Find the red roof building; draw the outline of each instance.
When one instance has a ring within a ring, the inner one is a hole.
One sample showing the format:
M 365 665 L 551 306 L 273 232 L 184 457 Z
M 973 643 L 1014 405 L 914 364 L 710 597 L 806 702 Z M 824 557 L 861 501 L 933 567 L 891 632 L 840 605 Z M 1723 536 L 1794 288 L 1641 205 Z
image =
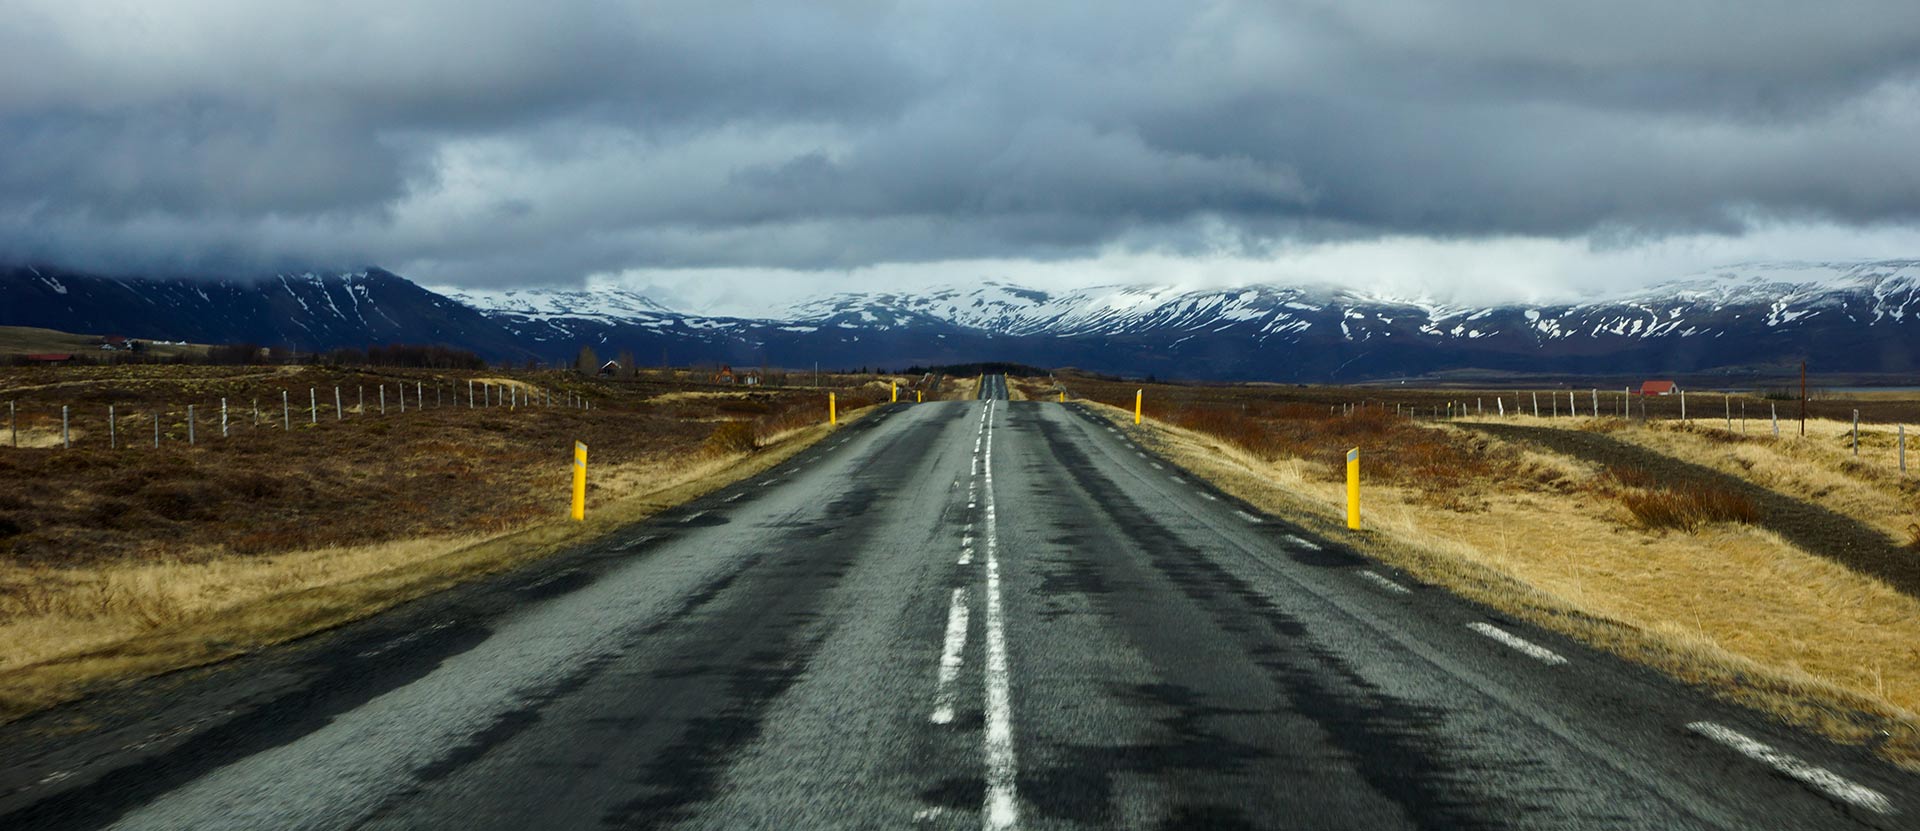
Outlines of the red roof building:
M 29 354 L 25 356 L 27 361 L 39 363 L 62 363 L 72 360 L 73 355 L 69 353 L 40 353 L 38 354 Z
M 1649 380 L 1643 382 L 1641 392 L 1642 396 L 1661 396 L 1674 394 L 1677 390 L 1677 386 L 1674 381 L 1660 380 Z

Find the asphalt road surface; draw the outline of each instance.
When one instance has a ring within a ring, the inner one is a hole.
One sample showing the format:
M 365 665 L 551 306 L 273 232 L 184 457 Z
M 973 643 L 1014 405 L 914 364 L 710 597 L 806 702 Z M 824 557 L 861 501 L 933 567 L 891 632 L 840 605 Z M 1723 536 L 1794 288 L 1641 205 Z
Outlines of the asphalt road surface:
M 579 550 L 272 653 L 134 688 L 0 730 L 0 828 L 257 829 L 795 828 L 1808 829 L 1917 827 L 1916 781 L 1855 749 L 1833 746 L 1409 579 L 1199 484 L 1076 405 L 1007 401 L 1004 379 L 988 378 L 979 401 L 888 406 L 773 471 Z

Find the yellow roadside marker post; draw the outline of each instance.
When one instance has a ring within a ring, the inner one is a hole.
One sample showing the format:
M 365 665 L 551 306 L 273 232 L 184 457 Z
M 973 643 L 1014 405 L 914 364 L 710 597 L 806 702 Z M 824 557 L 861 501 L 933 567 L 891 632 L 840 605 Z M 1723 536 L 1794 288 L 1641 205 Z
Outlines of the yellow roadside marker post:
M 916 403 L 923 403 L 923 391 L 916 390 Z
M 830 392 L 829 397 L 829 416 L 831 425 L 837 425 L 837 397 L 835 393 Z
M 1138 425 L 1142 422 L 1143 390 L 1136 390 L 1136 402 L 1134 423 Z
M 892 403 L 898 403 L 898 388 L 897 381 L 894 381 L 891 387 Z
M 587 445 L 576 440 L 574 451 L 571 518 L 576 521 L 584 521 L 587 466 Z
M 1347 523 L 1350 530 L 1360 530 L 1360 489 L 1359 466 L 1359 449 L 1356 447 L 1348 451 L 1346 458 L 1347 482 Z

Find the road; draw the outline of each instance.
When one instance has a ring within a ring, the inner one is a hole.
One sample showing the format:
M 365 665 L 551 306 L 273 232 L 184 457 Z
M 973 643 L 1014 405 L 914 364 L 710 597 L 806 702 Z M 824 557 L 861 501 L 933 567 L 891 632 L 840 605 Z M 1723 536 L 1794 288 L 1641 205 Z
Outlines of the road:
M 83 719 L 62 713 L 1 731 L 0 828 L 360 829 L 689 828 L 1415 828 L 1906 828 L 1920 818 L 1916 781 L 1856 749 L 1833 746 L 1415 581 L 1210 489 L 1138 447 L 1127 432 L 1070 403 L 1006 401 L 1005 379 L 987 378 L 978 401 L 889 406 L 768 473 L 530 569 L 442 595 L 288 649 L 86 703 Z

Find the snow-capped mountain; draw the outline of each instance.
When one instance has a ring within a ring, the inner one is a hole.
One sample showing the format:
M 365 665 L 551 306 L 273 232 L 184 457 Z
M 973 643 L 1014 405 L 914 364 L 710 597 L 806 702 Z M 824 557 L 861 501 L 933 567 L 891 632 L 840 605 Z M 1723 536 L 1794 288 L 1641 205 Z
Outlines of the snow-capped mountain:
M 710 316 L 677 311 L 619 287 L 430 292 L 385 271 L 284 275 L 254 281 L 139 280 L 24 269 L 0 270 L 0 323 L 179 340 L 293 342 L 307 348 L 399 341 L 450 343 L 496 358 L 566 360 L 583 344 L 609 355 L 628 350 L 640 359 L 788 365 L 885 366 L 992 360 L 1174 377 L 1296 381 L 1353 380 L 1466 369 L 1559 373 L 1640 374 L 1783 368 L 1805 359 L 1826 371 L 1907 372 L 1920 367 L 1920 261 L 1838 263 L 1761 263 L 1731 267 L 1617 295 L 1553 304 L 1475 306 L 1331 288 L 1259 285 L 1196 289 L 1168 286 L 1109 286 L 1050 291 L 998 282 L 917 291 L 837 293 L 797 303 L 768 318 Z

